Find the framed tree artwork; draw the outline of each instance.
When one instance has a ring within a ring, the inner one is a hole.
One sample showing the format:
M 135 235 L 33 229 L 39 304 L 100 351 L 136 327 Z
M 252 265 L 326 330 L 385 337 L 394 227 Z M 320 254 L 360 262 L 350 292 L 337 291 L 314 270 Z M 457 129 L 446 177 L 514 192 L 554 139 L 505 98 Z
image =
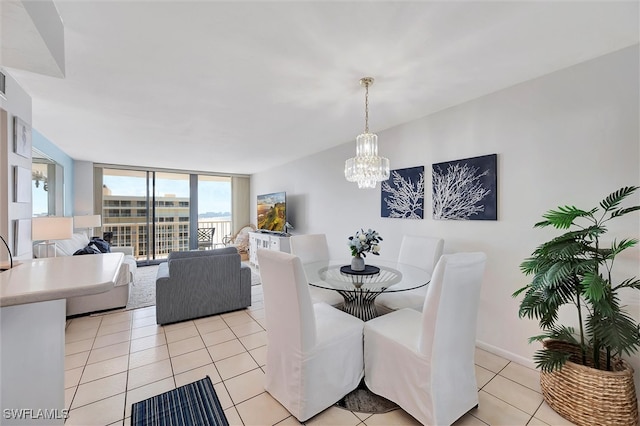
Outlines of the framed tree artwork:
M 392 218 L 424 219 L 424 166 L 392 170 L 388 180 L 382 182 L 381 187 L 381 216 Z
M 31 248 L 31 236 L 32 238 L 31 229 L 31 219 L 19 219 L 14 221 L 15 225 L 14 234 L 14 256 L 21 256 L 29 253 L 29 251 Z
M 450 220 L 497 220 L 497 154 L 482 156 L 433 164 L 432 177 L 433 219 Z
M 16 116 L 14 119 L 14 152 L 19 155 L 26 158 L 31 158 L 32 154 L 32 142 L 31 127 L 23 120 Z
M 31 201 L 31 170 L 29 169 L 18 166 L 14 166 L 14 202 L 23 203 L 27 203 Z

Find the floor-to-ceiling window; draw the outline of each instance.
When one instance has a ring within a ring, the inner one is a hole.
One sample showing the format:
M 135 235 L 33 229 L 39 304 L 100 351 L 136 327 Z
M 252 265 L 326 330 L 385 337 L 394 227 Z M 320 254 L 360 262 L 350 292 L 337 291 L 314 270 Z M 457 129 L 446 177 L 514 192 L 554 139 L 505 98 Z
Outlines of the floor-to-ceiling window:
M 167 257 L 170 252 L 187 250 L 197 248 L 197 240 L 193 238 L 198 227 L 213 227 L 217 229 L 211 248 L 222 242 L 224 236 L 229 234 L 231 229 L 231 178 L 227 176 L 216 176 L 164 170 L 135 170 L 118 168 L 100 167 L 102 184 L 101 200 L 103 232 L 114 246 L 133 246 L 134 255 L 140 263 L 155 263 Z
M 197 194 L 198 192 L 197 214 L 198 228 L 214 228 L 212 245 L 215 246 L 221 244 L 225 236 L 232 235 L 231 216 L 231 190 L 230 179 L 226 177 L 203 175 L 199 175 L 197 181 Z
M 152 194 L 153 208 L 150 220 L 154 227 L 154 232 L 151 239 L 153 243 L 154 250 L 148 252 L 150 260 L 165 258 L 171 252 L 189 250 L 190 220 L 190 197 L 189 174 L 168 172 L 150 172 L 150 185 Z
M 116 246 L 131 246 L 134 250 L 134 256 L 139 260 L 147 260 L 149 243 L 147 239 L 150 234 L 148 230 L 148 223 L 151 218 L 149 207 L 148 173 L 144 171 L 113 169 L 103 169 L 102 192 L 101 196 L 102 202 L 102 228 L 106 239 Z

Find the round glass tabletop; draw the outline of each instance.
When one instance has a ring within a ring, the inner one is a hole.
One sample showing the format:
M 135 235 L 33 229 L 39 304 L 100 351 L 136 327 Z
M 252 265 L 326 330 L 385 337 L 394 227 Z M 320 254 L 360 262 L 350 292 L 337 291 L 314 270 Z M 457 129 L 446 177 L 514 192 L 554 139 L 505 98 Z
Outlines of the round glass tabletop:
M 310 285 L 321 288 L 338 291 L 347 291 L 366 290 L 378 292 L 393 292 L 411 290 L 427 285 L 430 281 L 431 275 L 428 271 L 414 266 L 391 261 L 387 261 L 375 259 L 368 259 L 367 264 L 380 268 L 379 273 L 369 275 L 351 274 L 340 271 L 342 267 L 349 264 L 349 261 L 340 260 L 309 263 L 304 266 L 305 271 Z

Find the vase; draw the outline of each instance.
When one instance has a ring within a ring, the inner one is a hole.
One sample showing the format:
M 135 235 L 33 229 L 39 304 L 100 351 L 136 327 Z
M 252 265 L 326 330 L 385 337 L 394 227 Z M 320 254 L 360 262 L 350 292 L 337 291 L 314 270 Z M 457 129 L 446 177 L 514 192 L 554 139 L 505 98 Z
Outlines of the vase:
M 351 269 L 355 271 L 364 271 L 365 267 L 364 257 L 363 259 L 360 255 L 357 255 L 352 258 L 351 265 Z

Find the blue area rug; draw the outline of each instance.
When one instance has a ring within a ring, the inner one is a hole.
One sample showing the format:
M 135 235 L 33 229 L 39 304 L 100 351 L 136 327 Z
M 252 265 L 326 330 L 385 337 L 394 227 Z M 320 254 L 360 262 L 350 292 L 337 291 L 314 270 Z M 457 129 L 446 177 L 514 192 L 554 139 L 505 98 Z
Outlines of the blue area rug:
M 177 388 L 132 405 L 131 426 L 176 426 L 181 425 L 188 426 L 228 426 L 228 422 L 215 391 L 209 376 L 203 379 Z

